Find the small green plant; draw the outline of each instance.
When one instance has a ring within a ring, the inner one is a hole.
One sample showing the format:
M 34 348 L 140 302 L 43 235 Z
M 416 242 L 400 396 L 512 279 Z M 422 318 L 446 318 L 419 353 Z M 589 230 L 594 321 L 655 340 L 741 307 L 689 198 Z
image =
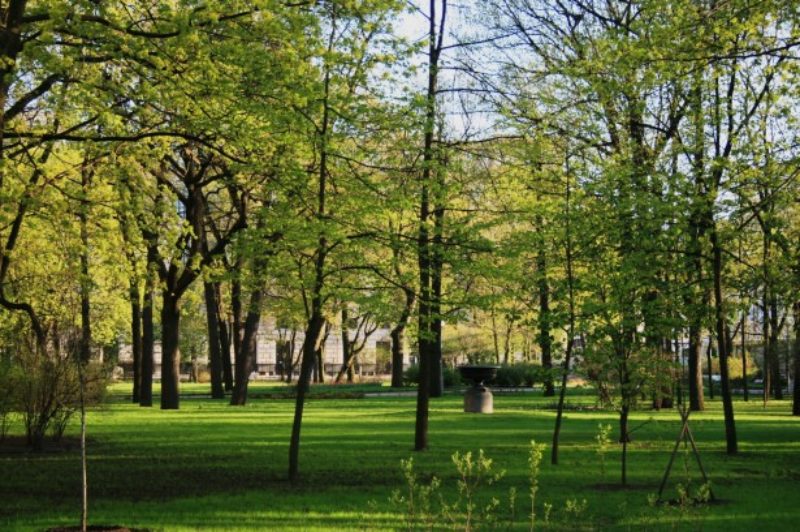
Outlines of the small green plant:
M 599 460 L 601 473 L 601 479 L 605 480 L 606 468 L 606 456 L 611 443 L 610 434 L 613 427 L 609 424 L 604 424 L 600 423 L 598 426 L 598 431 L 595 436 L 596 446 L 596 451 Z
M 654 507 L 658 504 L 659 500 L 658 495 L 654 493 L 650 493 L 647 497 L 647 503 L 649 507 Z
M 393 491 L 390 501 L 404 512 L 404 529 L 412 530 L 441 528 L 448 521 L 452 529 L 466 531 L 495 529 L 502 526 L 509 530 L 517 528 L 517 488 L 512 486 L 508 491 L 508 514 L 503 516 L 501 501 L 496 497 L 481 496 L 483 488 L 493 485 L 505 477 L 505 470 L 495 471 L 493 461 L 479 449 L 477 457 L 471 452 L 461 453 L 456 451 L 450 458 L 456 470 L 456 498 L 448 500 L 444 494 L 451 490 L 442 489 L 442 482 L 434 475 L 428 483 L 423 483 L 414 468 L 413 458 L 401 461 L 401 469 L 406 488 Z M 528 464 L 528 478 L 530 503 L 529 528 L 532 532 L 538 523 L 550 523 L 553 505 L 547 502 L 541 504 L 541 512 L 537 514 L 540 466 L 546 446 L 531 440 L 529 449 Z M 566 522 L 578 521 L 587 510 L 588 504 L 586 500 L 571 499 L 566 501 L 563 515 Z
M 680 509 L 682 513 L 686 512 L 690 504 L 690 498 L 688 486 L 687 486 L 679 482 L 676 486 L 677 500 L 676 500 L 678 508 Z
M 511 487 L 509 490 L 509 512 L 507 528 L 512 529 L 513 525 L 516 520 L 516 505 L 517 491 L 515 487 Z
M 704 483 L 699 486 L 696 494 L 695 498 L 698 503 L 708 503 L 712 498 L 711 484 L 710 481 Z
M 543 504 L 543 521 L 547 524 L 550 520 L 550 515 L 554 506 L 550 503 L 546 502 L 544 503 Z
M 428 529 L 432 529 L 435 521 L 432 501 L 441 484 L 438 478 L 432 477 L 430 483 L 426 485 L 420 482 L 414 469 L 413 458 L 406 460 L 401 460 L 401 470 L 406 486 L 405 495 L 399 490 L 394 491 L 390 499 L 392 503 L 405 509 L 405 523 L 407 531 L 416 529 L 418 524 L 424 523 Z
M 679 507 L 683 509 L 689 506 L 704 504 L 708 503 L 713 497 L 710 482 L 705 482 L 699 485 L 696 485 L 691 473 L 691 454 L 688 445 L 684 442 L 683 462 L 684 478 L 684 482 L 676 485 L 677 497 L 676 502 Z
M 483 450 L 479 450 L 478 457 L 474 461 L 471 451 L 464 454 L 457 452 L 452 455 L 451 459 L 456 468 L 459 478 L 457 482 L 458 500 L 450 505 L 443 504 L 443 508 L 454 523 L 458 521 L 458 517 L 462 512 L 463 503 L 463 530 L 467 531 L 471 530 L 478 524 L 482 522 L 488 523 L 494 521 L 500 502 L 495 498 L 490 499 L 483 507 L 479 507 L 477 497 L 479 488 L 484 485 L 491 485 L 498 481 L 505 475 L 505 471 L 493 472 L 493 461 L 484 454 Z
M 529 491 L 531 504 L 530 523 L 530 530 L 534 531 L 536 522 L 536 498 L 539 487 L 538 484 L 538 479 L 542 457 L 545 448 L 545 444 L 536 444 L 535 440 L 531 440 L 528 460 L 529 468 Z
M 568 521 L 577 522 L 588 508 L 588 503 L 586 499 L 579 500 L 577 499 L 569 499 L 566 501 L 564 510 Z
M 496 528 L 498 523 L 498 515 L 501 502 L 493 496 L 487 501 L 480 498 L 479 493 L 482 486 L 490 486 L 504 477 L 505 471 L 494 472 L 493 461 L 480 450 L 476 459 L 471 452 L 462 454 L 457 452 L 450 456 L 458 474 L 456 486 L 458 497 L 454 502 L 448 502 L 440 492 L 441 482 L 435 475 L 427 484 L 421 481 L 414 468 L 413 458 L 401 461 L 401 469 L 405 484 L 405 490 L 395 490 L 390 498 L 391 503 L 402 508 L 405 516 L 404 529 L 415 530 L 422 528 L 432 530 L 437 523 L 450 521 L 454 529 L 467 531 L 483 528 Z M 509 506 L 511 513 L 509 527 L 513 526 L 517 495 L 515 487 L 509 490 Z
M 670 507 L 679 514 L 681 523 L 682 522 L 694 529 L 702 530 L 704 521 L 707 515 L 708 506 L 706 503 L 712 499 L 711 488 L 710 483 L 706 482 L 697 487 L 693 495 L 691 485 L 680 483 L 675 486 L 677 497 L 671 502 Z

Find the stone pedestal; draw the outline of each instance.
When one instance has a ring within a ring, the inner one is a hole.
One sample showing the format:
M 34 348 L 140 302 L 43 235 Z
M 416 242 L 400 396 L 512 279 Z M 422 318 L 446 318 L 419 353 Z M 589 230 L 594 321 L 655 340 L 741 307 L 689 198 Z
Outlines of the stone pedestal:
M 490 389 L 484 386 L 472 386 L 465 391 L 464 402 L 464 412 L 471 413 L 475 413 L 488 414 L 493 413 L 493 396 Z

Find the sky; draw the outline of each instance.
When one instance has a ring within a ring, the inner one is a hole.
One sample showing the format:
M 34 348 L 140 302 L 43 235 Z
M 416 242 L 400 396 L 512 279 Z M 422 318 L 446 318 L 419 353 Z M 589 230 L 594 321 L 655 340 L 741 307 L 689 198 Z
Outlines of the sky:
M 475 99 L 466 94 L 456 92 L 439 97 L 439 105 L 445 114 L 448 132 L 447 137 L 454 138 L 483 136 L 492 126 L 491 114 L 480 111 Z M 408 8 L 394 24 L 394 33 L 413 43 L 425 43 L 428 35 L 428 23 L 429 2 L 425 0 L 408 0 Z M 463 39 L 478 30 L 477 26 L 469 19 L 475 15 L 476 2 L 447 2 L 444 37 L 443 44 L 445 48 L 458 43 L 456 35 Z M 464 87 L 468 80 L 465 76 L 456 74 L 454 70 L 449 70 L 446 66 L 455 64 L 464 52 L 455 48 L 450 48 L 444 52 L 440 63 L 445 66 L 440 73 L 439 88 Z M 411 61 L 418 69 L 416 75 L 409 80 L 408 84 L 415 92 L 423 93 L 427 86 L 427 75 L 428 49 L 425 45 Z M 442 0 L 436 0 L 437 21 L 441 15 Z

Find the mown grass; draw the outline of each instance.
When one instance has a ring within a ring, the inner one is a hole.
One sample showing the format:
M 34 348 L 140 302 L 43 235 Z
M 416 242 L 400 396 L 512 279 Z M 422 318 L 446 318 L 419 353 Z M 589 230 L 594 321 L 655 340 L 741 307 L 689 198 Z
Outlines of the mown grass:
M 412 453 L 415 397 L 371 396 L 357 399 L 329 399 L 325 393 L 309 400 L 303 430 L 301 457 L 302 481 L 292 486 L 285 480 L 289 434 L 294 402 L 290 399 L 254 399 L 245 407 L 234 407 L 199 396 L 205 386 L 184 386 L 186 397 L 179 412 L 145 409 L 126 403 L 127 387 L 114 386 L 109 403 L 89 412 L 90 522 L 160 530 L 298 530 L 403 528 L 403 509 L 388 502 L 393 490 L 404 488 L 399 460 L 413 456 L 421 478 L 441 477 L 443 496 L 453 501 L 457 475 L 449 457 L 455 452 L 483 450 L 506 475 L 500 482 L 482 491 L 484 497 L 494 496 L 501 501 L 500 514 L 506 512 L 508 489 L 517 487 L 518 529 L 527 529 L 527 457 L 531 439 L 548 444 L 540 475 L 537 502 L 554 504 L 549 528 L 736 530 L 793 530 L 800 518 L 800 419 L 791 418 L 789 402 L 771 402 L 765 410 L 759 402 L 735 403 L 741 453 L 733 458 L 726 455 L 720 402 L 710 401 L 706 412 L 692 416 L 691 423 L 719 503 L 699 507 L 649 506 L 648 496 L 656 492 L 680 424 L 676 411 L 637 411 L 631 425 L 640 426 L 630 447 L 629 489 L 619 489 L 619 445 L 611 444 L 603 477 L 594 440 L 598 423 L 617 424 L 614 411 L 596 411 L 592 394 L 572 393 L 563 428 L 560 466 L 549 465 L 549 449 L 555 412 L 551 400 L 536 393 L 496 394 L 493 416 L 464 415 L 459 394 L 433 400 L 430 419 L 430 451 Z M 36 530 L 77 523 L 79 504 L 79 458 L 77 450 L 39 453 L 7 452 L 0 447 L 0 530 Z M 685 455 L 681 454 L 670 482 L 670 497 L 677 482 L 686 482 Z M 571 517 L 563 509 L 568 499 L 587 500 L 587 511 Z M 279 385 L 255 385 L 255 395 L 287 390 Z M 370 393 L 387 389 L 374 385 L 370 388 L 349 387 L 342 390 Z M 691 480 L 699 484 L 699 473 L 689 461 Z

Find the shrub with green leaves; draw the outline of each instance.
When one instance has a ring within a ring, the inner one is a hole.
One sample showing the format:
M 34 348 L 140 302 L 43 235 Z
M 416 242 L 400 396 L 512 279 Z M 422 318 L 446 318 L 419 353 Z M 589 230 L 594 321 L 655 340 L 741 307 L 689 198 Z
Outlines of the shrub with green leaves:
M 20 412 L 25 428 L 27 444 L 36 450 L 41 448 L 48 433 L 54 441 L 60 440 L 71 418 L 80 409 L 80 373 L 75 356 L 22 348 L 17 350 L 14 357 L 9 358 L 3 371 L 3 384 L 0 388 L 0 402 L 7 411 Z M 89 363 L 84 370 L 84 398 L 87 405 L 97 404 L 103 400 L 110 375 L 109 368 L 99 363 Z
M 599 423 L 598 426 L 598 431 L 595 437 L 597 455 L 598 455 L 602 479 L 605 479 L 606 469 L 606 455 L 609 449 L 611 442 L 610 436 L 612 428 L 610 424 Z
M 417 385 L 419 381 L 419 366 L 415 364 L 416 365 L 411 365 L 404 370 L 403 375 L 403 384 L 406 386 L 410 386 Z
M 522 363 L 518 364 L 513 364 L 503 365 L 497 370 L 497 374 L 495 378 L 492 382 L 494 386 L 503 387 L 532 387 L 537 382 L 541 382 L 541 366 L 527 363 Z
M 0 442 L 4 439 L 11 416 L 14 410 L 14 391 L 11 379 L 11 365 L 9 357 L 3 357 L 0 361 Z
M 443 381 L 444 387 L 449 388 L 464 384 L 459 371 L 455 368 L 444 366 L 442 370 Z M 419 378 L 419 365 L 411 365 L 403 372 L 403 384 L 406 386 L 413 386 L 418 384 Z
M 476 457 L 472 452 L 456 452 L 450 457 L 456 471 L 454 488 L 436 476 L 429 475 L 430 481 L 426 483 L 421 480 L 424 476 L 415 471 L 413 458 L 401 461 L 401 469 L 405 484 L 405 490 L 394 490 L 390 502 L 404 513 L 404 521 L 406 530 L 437 529 L 448 523 L 453 530 L 493 530 L 498 528 L 515 529 L 517 524 L 517 487 L 511 486 L 508 490 L 508 501 L 504 502 L 488 493 L 493 485 L 504 479 L 506 470 L 496 470 L 493 461 L 480 449 Z M 539 480 L 542 459 L 546 446 L 531 440 L 528 457 L 528 492 L 530 503 L 527 527 L 534 531 L 538 523 L 549 525 L 553 506 L 550 502 L 537 503 L 537 496 L 540 490 Z M 580 521 L 588 506 L 588 501 L 575 498 L 566 501 L 564 509 L 558 513 L 565 522 L 575 523 Z M 455 497 L 448 495 L 455 492 Z M 541 513 L 536 512 L 541 507 Z

